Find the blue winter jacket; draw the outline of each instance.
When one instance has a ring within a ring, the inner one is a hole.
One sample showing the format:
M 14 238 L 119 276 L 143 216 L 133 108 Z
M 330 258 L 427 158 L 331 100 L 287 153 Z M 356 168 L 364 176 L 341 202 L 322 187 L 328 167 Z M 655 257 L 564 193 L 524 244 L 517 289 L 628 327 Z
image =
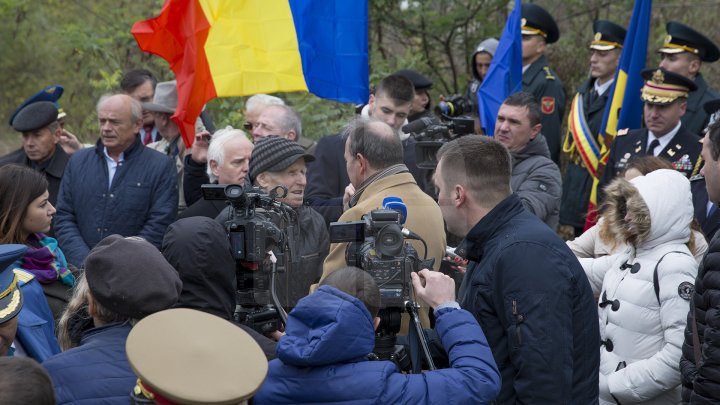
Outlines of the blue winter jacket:
M 61 183 L 54 229 L 58 241 L 69 263 L 81 268 L 90 249 L 106 236 L 113 234 L 142 237 L 159 248 L 166 229 L 176 216 L 178 203 L 177 174 L 174 162 L 169 156 L 145 147 L 137 137 L 135 141 L 124 153 L 124 160 L 117 169 L 112 184 L 108 187 L 109 175 L 102 142 L 98 141 L 95 147 L 83 149 L 74 154 L 66 167 Z
M 91 329 L 84 333 L 79 346 L 61 353 L 50 358 L 43 363 L 51 378 L 55 389 L 57 404 L 67 404 L 88 405 L 101 403 L 107 405 L 115 404 L 120 405 L 126 405 L 130 403 L 130 394 L 136 382 L 136 377 L 130 367 L 125 350 L 125 345 L 131 326 L 128 322 L 107 324 L 101 327 Z
M 35 277 L 29 272 L 19 269 L 14 269 L 22 295 L 23 305 L 18 317 L 18 324 L 15 338 L 27 355 L 37 361 L 42 362 L 51 356 L 61 352 L 55 334 L 55 328 L 54 319 L 42 287 Z
M 279 358 L 270 362 L 267 378 L 253 400 L 255 404 L 304 404 L 311 403 L 334 404 L 347 403 L 358 404 L 482 404 L 492 402 L 499 390 L 499 374 L 482 331 L 468 311 L 448 308 L 436 312 L 436 328 L 449 355 L 452 368 L 413 375 L 402 374 L 391 361 L 369 361 L 366 356 L 374 349 L 373 319 L 364 305 L 357 299 L 332 287 L 322 285 L 316 292 L 302 299 L 289 316 L 285 335 L 279 342 L 277 352 Z
M 472 228 L 456 251 L 470 260 L 458 296 L 460 305 L 472 313 L 482 327 L 502 375 L 502 389 L 497 399 L 497 404 L 598 404 L 599 352 L 600 343 L 597 309 L 589 282 L 580 264 L 564 242 L 546 225 L 524 208 L 519 197 L 513 194 L 497 205 Z

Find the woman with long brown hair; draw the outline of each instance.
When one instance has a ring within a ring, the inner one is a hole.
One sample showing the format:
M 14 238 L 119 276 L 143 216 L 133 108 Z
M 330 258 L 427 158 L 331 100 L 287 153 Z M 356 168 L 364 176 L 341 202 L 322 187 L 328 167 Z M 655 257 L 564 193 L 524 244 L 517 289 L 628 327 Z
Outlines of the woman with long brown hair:
M 42 286 L 55 319 L 58 319 L 61 312 L 69 297 L 74 281 L 74 277 L 56 240 L 46 234 L 50 231 L 55 209 L 48 199 L 48 182 L 42 174 L 28 167 L 16 165 L 8 165 L 0 168 L 0 244 L 25 244 L 28 249 L 23 258 L 17 262 L 15 267 L 22 269 L 33 275 Z

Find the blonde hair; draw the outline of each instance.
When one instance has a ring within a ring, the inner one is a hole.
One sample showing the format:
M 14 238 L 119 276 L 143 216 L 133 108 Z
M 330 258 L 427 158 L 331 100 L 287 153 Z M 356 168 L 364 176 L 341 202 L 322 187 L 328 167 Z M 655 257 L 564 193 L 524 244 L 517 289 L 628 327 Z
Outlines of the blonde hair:
M 87 295 L 89 288 L 84 273 L 81 273 L 77 279 L 73 290 L 73 294 L 63 312 L 58 323 L 57 330 L 58 341 L 62 351 L 78 346 L 80 342 L 80 336 L 73 327 L 78 325 L 78 321 L 93 322 L 87 310 Z

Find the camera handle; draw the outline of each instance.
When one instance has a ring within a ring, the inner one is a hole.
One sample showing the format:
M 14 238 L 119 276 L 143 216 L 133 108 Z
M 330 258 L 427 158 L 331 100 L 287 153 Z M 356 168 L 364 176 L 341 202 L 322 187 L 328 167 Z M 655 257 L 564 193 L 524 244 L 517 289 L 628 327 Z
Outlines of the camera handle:
M 287 313 L 281 305 L 277 296 L 276 289 L 277 262 L 277 258 L 272 250 L 269 250 L 267 253 L 269 257 L 272 264 L 271 275 L 271 283 L 270 288 L 271 294 L 271 298 L 274 304 L 277 309 L 282 322 L 285 326 L 287 323 Z

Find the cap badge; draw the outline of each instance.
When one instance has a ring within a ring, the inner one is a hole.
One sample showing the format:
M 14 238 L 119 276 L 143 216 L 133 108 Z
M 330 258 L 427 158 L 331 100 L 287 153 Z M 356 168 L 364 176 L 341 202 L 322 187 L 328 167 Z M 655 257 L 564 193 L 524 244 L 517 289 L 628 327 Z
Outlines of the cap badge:
M 602 38 L 602 34 L 601 32 L 597 32 L 596 34 L 595 32 L 594 40 L 596 41 L 600 41 Z
M 672 36 L 670 35 L 666 35 L 665 39 L 664 40 L 664 44 L 668 44 L 671 43 L 672 39 Z
M 522 27 L 526 26 L 527 20 L 525 18 L 521 18 L 521 25 Z
M 653 73 L 652 80 L 654 82 L 657 84 L 663 84 L 664 82 L 664 76 L 663 72 L 659 69 Z

